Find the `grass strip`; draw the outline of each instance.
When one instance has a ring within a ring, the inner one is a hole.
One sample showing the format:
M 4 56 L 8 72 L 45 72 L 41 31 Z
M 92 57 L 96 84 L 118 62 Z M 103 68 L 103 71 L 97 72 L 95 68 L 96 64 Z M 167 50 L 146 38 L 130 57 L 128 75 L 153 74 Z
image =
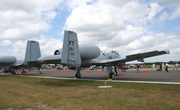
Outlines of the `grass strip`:
M 4 75 L 6 76 L 0 75 L 0 109 L 30 109 L 34 110 L 35 109 L 60 109 L 67 110 L 71 109 L 78 110 L 109 110 L 130 109 L 134 110 L 139 109 L 157 109 L 162 110 L 180 109 L 180 86 L 178 85 L 154 84 L 128 83 L 110 82 L 106 84 L 114 87 L 107 89 L 99 89 L 98 86 L 104 85 L 104 82 L 93 81 L 71 80 L 53 79 L 37 78 L 33 78 L 21 76 L 10 76 Z

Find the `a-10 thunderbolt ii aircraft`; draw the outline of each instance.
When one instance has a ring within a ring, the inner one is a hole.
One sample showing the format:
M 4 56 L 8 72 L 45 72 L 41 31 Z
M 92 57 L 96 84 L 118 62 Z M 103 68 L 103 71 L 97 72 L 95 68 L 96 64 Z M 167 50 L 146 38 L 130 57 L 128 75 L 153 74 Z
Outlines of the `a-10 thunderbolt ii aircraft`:
M 3 71 L 5 72 L 9 72 L 13 74 L 14 76 L 16 73 L 15 69 L 23 68 L 22 69 L 22 74 L 26 74 L 26 71 L 24 71 L 24 68 L 36 67 L 40 69 L 41 65 L 38 61 L 37 59 L 40 57 L 41 57 L 40 49 L 39 44 L 37 41 L 27 41 L 26 51 L 25 55 L 25 59 L 23 60 L 16 60 L 18 59 L 14 56 L 0 56 L 0 68 L 5 70 Z M 39 71 L 40 73 L 42 72 L 40 71 Z
M 116 70 L 116 68 L 114 73 L 112 70 L 112 66 L 116 67 L 116 66 L 125 64 L 125 62 L 136 60 L 141 61 L 143 62 L 145 57 L 146 58 L 156 56 L 164 54 L 168 54 L 171 53 L 167 50 L 157 51 L 159 50 L 142 53 L 135 54 L 131 55 L 128 55 L 124 57 L 120 57 L 120 56 L 116 51 L 112 51 L 108 53 L 106 53 L 102 52 L 98 46 L 92 45 L 81 45 L 79 46 L 78 42 L 78 38 L 76 33 L 72 31 L 65 31 L 64 34 L 63 48 L 55 51 L 54 54 L 55 55 L 51 55 L 40 57 L 38 60 L 39 62 L 49 64 L 47 63 L 54 64 L 61 64 L 69 66 L 74 66 L 76 69 L 75 77 L 80 78 L 81 78 L 80 67 L 86 67 L 92 65 L 103 66 L 107 66 L 108 76 L 109 78 L 114 79 L 118 75 Z

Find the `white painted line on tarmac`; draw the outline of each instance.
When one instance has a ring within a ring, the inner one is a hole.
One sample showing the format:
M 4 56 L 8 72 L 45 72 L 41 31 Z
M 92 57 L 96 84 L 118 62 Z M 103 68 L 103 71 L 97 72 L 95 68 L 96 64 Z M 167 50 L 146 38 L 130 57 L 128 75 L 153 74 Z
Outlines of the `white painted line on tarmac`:
M 138 83 L 146 83 L 159 84 L 180 84 L 180 82 L 164 82 L 150 81 L 133 81 L 119 80 L 113 80 L 113 82 L 125 82 Z
M 80 80 L 95 81 L 104 81 L 102 82 L 106 81 L 107 83 L 107 81 L 116 82 L 120 82 L 135 83 L 144 83 L 159 84 L 180 84 L 180 82 L 164 82 L 150 81 L 135 81 L 121 80 L 108 80 L 94 79 L 84 79 L 70 78 L 55 77 L 41 76 L 27 76 L 25 77 L 30 77 L 43 78 L 58 79 L 73 80 Z

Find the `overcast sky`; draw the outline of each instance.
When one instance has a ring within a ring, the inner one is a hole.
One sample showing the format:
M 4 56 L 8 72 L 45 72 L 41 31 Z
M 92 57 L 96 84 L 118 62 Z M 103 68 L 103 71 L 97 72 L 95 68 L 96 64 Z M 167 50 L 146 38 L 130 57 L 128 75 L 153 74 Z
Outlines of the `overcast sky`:
M 13 55 L 20 59 L 24 59 L 25 49 L 27 40 L 35 40 L 39 41 L 42 55 L 52 55 L 56 49 L 58 49 L 62 47 L 63 36 L 64 30 L 71 30 L 77 32 L 80 43 L 85 43 L 98 45 L 102 51 L 109 51 L 113 50 L 118 51 L 121 56 L 124 56 L 137 53 L 158 50 L 170 50 L 170 55 L 166 55 L 145 59 L 146 62 L 153 61 L 180 61 L 180 0 L 42 0 L 0 0 L 0 56 L 9 55 Z

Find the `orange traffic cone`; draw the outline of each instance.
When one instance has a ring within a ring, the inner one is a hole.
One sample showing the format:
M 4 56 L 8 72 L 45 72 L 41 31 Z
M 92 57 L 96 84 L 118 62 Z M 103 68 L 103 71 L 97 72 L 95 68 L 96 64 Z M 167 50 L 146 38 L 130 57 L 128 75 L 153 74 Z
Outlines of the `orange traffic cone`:
M 120 74 L 122 74 L 122 70 L 120 68 L 119 73 Z
M 55 72 L 53 71 L 55 70 L 51 69 L 51 73 Z
M 66 69 L 64 67 L 64 74 L 66 74 Z
M 146 69 L 144 69 L 144 74 L 146 74 Z
M 87 70 L 87 74 L 91 73 L 90 72 L 88 68 Z
M 101 72 L 99 68 L 98 70 L 98 74 L 101 74 Z
M 29 70 L 27 68 L 27 74 L 29 74 Z

